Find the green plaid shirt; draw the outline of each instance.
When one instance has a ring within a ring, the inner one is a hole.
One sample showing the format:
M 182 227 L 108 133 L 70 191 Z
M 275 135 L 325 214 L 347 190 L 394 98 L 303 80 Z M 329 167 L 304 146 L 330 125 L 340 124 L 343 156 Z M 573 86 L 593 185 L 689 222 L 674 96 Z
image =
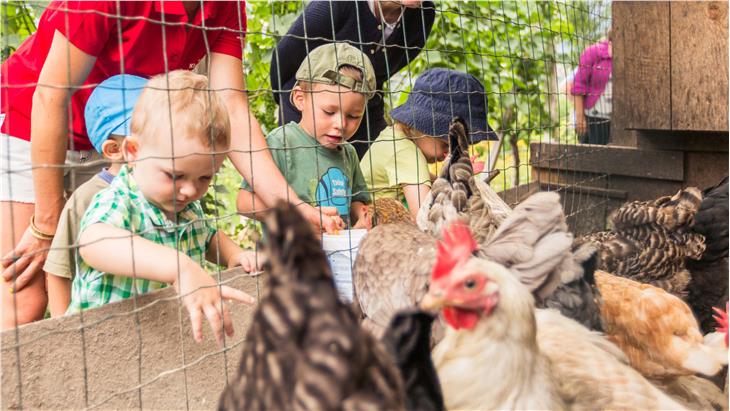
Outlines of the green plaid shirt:
M 186 254 L 199 264 L 203 264 L 208 245 L 216 230 L 212 222 L 206 220 L 199 201 L 191 203 L 178 214 L 178 223 L 171 222 L 159 209 L 144 198 L 128 168 L 124 166 L 108 188 L 96 194 L 81 220 L 79 234 L 88 226 L 97 223 L 105 223 L 125 230 L 156 243 L 165 245 Z M 88 265 L 76 251 L 77 268 L 76 275 L 73 281 L 71 302 L 67 312 L 71 313 L 117 301 L 168 286 L 164 283 L 101 272 Z

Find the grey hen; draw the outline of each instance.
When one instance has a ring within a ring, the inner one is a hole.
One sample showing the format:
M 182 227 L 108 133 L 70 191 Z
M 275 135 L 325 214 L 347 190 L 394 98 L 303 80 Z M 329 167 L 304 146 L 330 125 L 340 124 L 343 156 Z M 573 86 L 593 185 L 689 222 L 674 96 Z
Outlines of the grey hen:
M 691 279 L 685 263 L 687 259 L 699 259 L 705 249 L 704 238 L 691 230 L 695 214 L 700 206 L 701 195 L 698 189 L 690 187 L 679 191 L 675 196 L 667 196 L 651 201 L 636 201 L 625 204 L 613 213 L 611 218 L 612 228 L 609 232 L 595 233 L 580 239 L 578 243 L 591 242 L 599 251 L 600 262 L 598 267 L 613 274 L 654 285 L 680 297 L 685 297 L 687 293 L 686 288 Z
M 699 260 L 687 260 L 687 266 L 692 276 L 688 289 L 688 295 L 687 300 L 699 320 L 703 334 L 714 331 L 713 307 L 721 307 L 728 299 L 728 177 L 725 177 L 720 183 L 703 191 L 703 199 L 695 218 L 693 231 L 705 237 L 706 249 Z
M 378 225 L 369 232 L 361 242 L 353 270 L 353 283 L 355 291 L 355 303 L 363 313 L 363 327 L 369 330 L 377 337 L 382 336 L 393 315 L 399 310 L 415 306 L 426 293 L 431 272 L 436 256 L 436 240 L 413 225 L 406 223 Z M 440 335 L 443 331 L 435 331 L 434 335 Z
M 429 193 L 419 211 L 417 221 L 419 228 L 439 239 L 444 228 L 456 221 L 468 224 L 478 243 L 482 243 L 490 238 L 510 211 L 510 207 L 483 181 L 474 175 L 469 153 L 469 130 L 463 119 L 455 117 L 449 127 L 449 137 L 450 155 L 439 176 L 433 184 Z
M 600 296 L 593 278 L 595 267 L 595 251 L 590 245 L 572 246 L 573 236 L 568 230 L 559 196 L 555 193 L 542 192 L 532 195 L 515 208 L 499 228 L 492 239 L 483 246 L 478 255 L 499 263 L 508 268 L 535 296 L 537 306 L 557 309 L 564 315 L 577 321 L 592 330 L 602 330 L 599 307 Z
M 280 202 L 273 210 L 266 223 L 269 292 L 260 302 L 243 345 L 243 353 L 238 372 L 221 395 L 218 409 L 235 410 L 274 410 L 297 409 L 318 410 L 361 409 L 404 409 L 405 401 L 402 380 L 394 362 L 380 342 L 360 327 L 359 320 L 350 307 L 342 303 L 338 297 L 326 256 L 310 226 L 292 205 Z

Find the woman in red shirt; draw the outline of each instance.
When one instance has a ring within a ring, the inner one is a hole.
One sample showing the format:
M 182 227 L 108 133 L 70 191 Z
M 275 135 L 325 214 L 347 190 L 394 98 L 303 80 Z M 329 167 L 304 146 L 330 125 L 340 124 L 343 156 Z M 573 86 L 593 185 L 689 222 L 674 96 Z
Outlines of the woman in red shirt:
M 264 202 L 273 203 L 278 198 L 297 199 L 272 161 L 256 118 L 249 111 L 242 66 L 242 60 L 246 22 L 244 1 L 198 1 L 117 2 L 53 1 L 41 16 L 37 32 L 26 40 L 2 66 L 0 146 L 3 150 L 0 166 L 3 273 L 5 283 L 2 292 L 2 328 L 6 329 L 42 318 L 48 301 L 42 268 L 64 201 L 64 164 L 67 157 L 84 158 L 91 148 L 86 133 L 83 115 L 85 102 L 95 86 L 108 77 L 123 73 L 147 77 L 177 69 L 192 69 L 203 57 L 208 56 L 210 87 L 220 93 L 229 112 L 232 132 L 231 161 L 249 182 L 254 169 Z M 303 211 L 313 223 L 320 221 L 317 209 L 304 207 Z M 82 178 L 76 178 L 75 187 L 83 182 Z

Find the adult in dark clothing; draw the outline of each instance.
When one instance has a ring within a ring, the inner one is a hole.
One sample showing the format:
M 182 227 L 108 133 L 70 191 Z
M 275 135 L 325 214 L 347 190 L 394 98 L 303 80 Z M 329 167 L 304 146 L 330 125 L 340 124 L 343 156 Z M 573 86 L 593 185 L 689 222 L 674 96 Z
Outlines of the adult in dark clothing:
M 275 99 L 279 105 L 279 125 L 300 121 L 301 114 L 288 99 L 295 82 L 295 73 L 309 51 L 323 44 L 335 41 L 346 42 L 358 48 L 370 58 L 375 71 L 378 92 L 368 103 L 364 120 L 350 141 L 356 149 L 359 157 L 363 157 L 370 144 L 387 125 L 384 116 L 384 101 L 383 84 L 394 74 L 414 60 L 424 46 L 429 35 L 435 18 L 434 4 L 430 1 L 387 1 L 383 0 L 347 1 L 314 0 L 305 9 L 278 44 L 273 54 L 270 69 L 270 76 Z

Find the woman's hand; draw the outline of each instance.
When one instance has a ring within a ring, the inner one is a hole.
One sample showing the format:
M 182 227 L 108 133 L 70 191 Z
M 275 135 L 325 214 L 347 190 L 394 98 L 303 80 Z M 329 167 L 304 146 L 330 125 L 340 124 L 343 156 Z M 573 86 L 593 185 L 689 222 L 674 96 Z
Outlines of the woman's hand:
M 14 282 L 10 289 L 14 292 L 21 290 L 37 275 L 42 274 L 42 268 L 47 256 L 48 251 L 51 246 L 51 241 L 38 239 L 32 233 L 30 227 L 28 227 L 14 250 L 3 256 L 2 263 L 3 270 L 2 275 L 5 282 Z

